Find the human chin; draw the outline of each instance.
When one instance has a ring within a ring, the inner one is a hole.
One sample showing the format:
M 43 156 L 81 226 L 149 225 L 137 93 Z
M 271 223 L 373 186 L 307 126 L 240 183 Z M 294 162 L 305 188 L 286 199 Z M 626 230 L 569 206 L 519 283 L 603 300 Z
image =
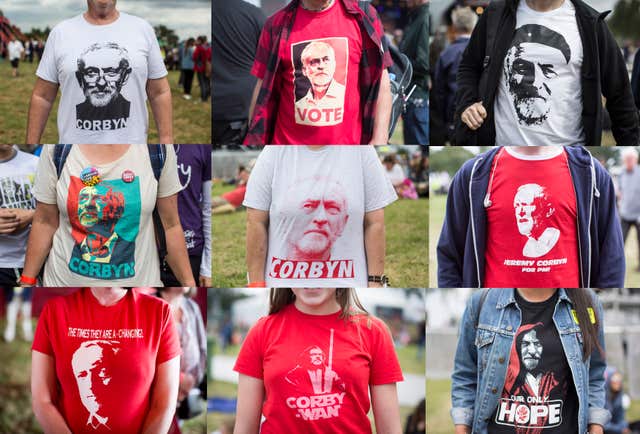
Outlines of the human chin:
M 112 90 L 106 90 L 102 91 L 96 90 L 88 90 L 88 96 L 92 105 L 96 107 L 103 107 L 108 105 L 116 95 L 116 92 Z
M 332 300 L 335 296 L 335 288 L 292 288 L 297 300 L 304 305 L 311 306 L 315 307 L 320 306 Z

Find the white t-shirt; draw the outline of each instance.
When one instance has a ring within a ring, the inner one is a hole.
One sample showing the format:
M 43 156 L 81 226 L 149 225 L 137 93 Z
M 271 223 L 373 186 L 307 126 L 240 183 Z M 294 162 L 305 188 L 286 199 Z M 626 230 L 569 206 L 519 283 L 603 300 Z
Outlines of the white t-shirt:
M 573 145 L 584 144 L 584 131 L 582 123 L 582 101 L 581 68 L 583 60 L 583 49 L 575 14 L 575 8 L 570 0 L 566 0 L 559 8 L 546 12 L 539 12 L 530 8 L 525 1 L 520 1 L 517 11 L 517 23 L 514 38 L 505 58 L 494 108 L 495 112 L 496 145 Z
M 397 199 L 395 191 L 385 174 L 384 169 L 373 146 L 327 146 L 314 150 L 306 146 L 272 146 L 265 147 L 258 159 L 250 177 L 244 202 L 244 206 L 269 212 L 269 238 L 265 274 L 267 287 L 366 287 L 368 278 L 364 241 L 364 214 L 385 207 Z
M 62 92 L 58 113 L 59 143 L 147 143 L 148 120 L 146 86 L 148 80 L 163 78 L 167 73 L 153 28 L 143 19 L 120 12 L 118 20 L 106 25 L 92 25 L 81 15 L 62 22 L 51 31 L 36 75 L 44 80 L 59 84 Z
M 112 163 L 101 165 L 91 164 L 76 145 L 69 154 L 59 180 L 53 162 L 53 145 L 45 145 L 39 162 L 33 194 L 39 202 L 58 205 L 60 225 L 55 233 L 51 250 L 45 266 L 43 286 L 161 286 L 159 257 L 156 245 L 152 214 L 156 204 L 156 198 L 168 197 L 179 192 L 181 187 L 178 177 L 175 151 L 171 145 L 166 146 L 167 156 L 160 179 L 159 185 L 154 176 L 147 145 L 131 145 L 125 154 Z M 83 169 L 92 167 L 96 168 L 102 180 L 94 187 L 86 186 L 80 178 Z
M 22 43 L 20 41 L 16 40 L 15 41 L 11 41 L 9 42 L 7 47 L 9 55 L 9 60 L 20 59 L 21 55 L 24 51 L 24 47 Z
M 389 179 L 391 183 L 395 186 L 403 183 L 406 177 L 401 165 L 395 163 L 391 170 L 392 171 L 387 171 L 385 166 L 385 172 Z
M 35 209 L 35 200 L 32 194 L 32 190 L 38 162 L 38 158 L 25 152 L 18 151 L 14 157 L 5 161 L 0 161 L 0 208 L 26 209 L 31 210 Z M 0 234 L 0 268 L 23 268 L 24 258 L 30 227 L 14 234 Z

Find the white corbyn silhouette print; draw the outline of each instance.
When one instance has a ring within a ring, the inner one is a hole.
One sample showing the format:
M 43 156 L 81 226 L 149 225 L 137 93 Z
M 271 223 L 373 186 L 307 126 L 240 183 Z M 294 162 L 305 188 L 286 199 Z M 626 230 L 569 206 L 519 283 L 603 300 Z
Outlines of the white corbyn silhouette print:
M 550 226 L 549 217 L 555 213 L 555 209 L 545 188 L 537 184 L 524 184 L 518 188 L 514 198 L 515 217 L 519 232 L 528 238 L 523 248 L 523 254 L 525 257 L 536 258 L 546 255 L 558 242 L 560 235 L 560 231 L 556 228 Z

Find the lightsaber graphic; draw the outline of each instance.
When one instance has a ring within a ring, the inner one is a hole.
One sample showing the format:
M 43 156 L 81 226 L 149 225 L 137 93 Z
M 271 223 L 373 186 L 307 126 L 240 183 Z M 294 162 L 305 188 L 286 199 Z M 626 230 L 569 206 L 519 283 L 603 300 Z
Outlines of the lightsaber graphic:
M 330 393 L 332 388 L 333 374 L 332 367 L 333 351 L 334 329 L 330 329 L 330 337 L 329 356 L 328 371 L 326 375 L 325 374 L 324 389 L 325 393 Z

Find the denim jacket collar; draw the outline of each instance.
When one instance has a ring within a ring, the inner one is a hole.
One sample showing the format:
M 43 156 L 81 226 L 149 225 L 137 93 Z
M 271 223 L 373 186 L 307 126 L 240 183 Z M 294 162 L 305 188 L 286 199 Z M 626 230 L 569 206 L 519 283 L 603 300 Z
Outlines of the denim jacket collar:
M 510 291 L 501 291 L 499 297 L 497 301 L 496 308 L 500 310 L 512 304 L 516 305 L 515 294 L 516 289 L 515 288 Z M 559 288 L 558 304 L 561 302 L 566 302 L 572 304 L 571 300 L 566 292 L 565 288 Z

